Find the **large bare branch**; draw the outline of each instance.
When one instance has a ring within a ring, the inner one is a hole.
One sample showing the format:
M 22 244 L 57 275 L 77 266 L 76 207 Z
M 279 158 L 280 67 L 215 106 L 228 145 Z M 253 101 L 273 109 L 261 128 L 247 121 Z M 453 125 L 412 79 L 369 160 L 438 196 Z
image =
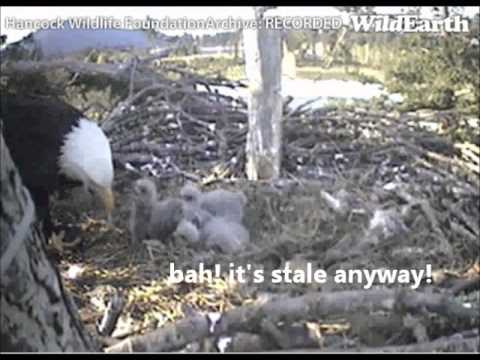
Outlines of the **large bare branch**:
M 292 322 L 300 320 L 312 320 L 361 311 L 393 311 L 400 308 L 413 312 L 420 312 L 424 309 L 447 317 L 451 319 L 458 319 L 473 325 L 479 321 L 475 310 L 469 309 L 438 294 L 426 294 L 410 291 L 406 292 L 384 289 L 382 290 L 356 291 L 349 291 L 330 293 L 316 293 L 294 298 L 282 298 L 264 303 L 240 307 L 227 312 L 222 317 L 217 323 L 212 324 L 208 316 L 198 316 L 185 319 L 169 325 L 145 335 L 127 339 L 107 349 L 106 352 L 123 352 L 138 351 L 142 352 L 161 351 L 173 351 L 181 348 L 192 342 L 211 336 L 219 336 L 238 331 L 249 332 L 254 332 L 261 328 L 262 320 L 267 319 L 272 322 Z

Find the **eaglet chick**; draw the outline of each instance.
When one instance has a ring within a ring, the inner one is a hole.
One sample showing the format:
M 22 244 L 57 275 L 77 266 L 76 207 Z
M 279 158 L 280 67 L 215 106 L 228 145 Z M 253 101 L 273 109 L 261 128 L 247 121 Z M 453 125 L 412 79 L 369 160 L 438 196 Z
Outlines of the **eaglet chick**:
M 130 219 L 130 230 L 132 242 L 133 243 L 149 238 L 164 240 L 173 234 L 183 217 L 183 203 L 180 199 L 170 198 L 160 201 L 157 200 L 157 192 L 156 187 L 153 181 L 149 179 L 139 179 L 134 184 L 134 199 Z
M 234 192 L 222 189 L 219 189 L 204 193 L 202 193 L 196 185 L 192 183 L 188 183 L 180 190 L 180 197 L 186 202 L 206 211 L 211 215 L 215 217 L 222 217 L 230 221 L 241 223 L 243 219 L 245 206 L 247 202 L 247 199 L 243 192 L 239 191 Z

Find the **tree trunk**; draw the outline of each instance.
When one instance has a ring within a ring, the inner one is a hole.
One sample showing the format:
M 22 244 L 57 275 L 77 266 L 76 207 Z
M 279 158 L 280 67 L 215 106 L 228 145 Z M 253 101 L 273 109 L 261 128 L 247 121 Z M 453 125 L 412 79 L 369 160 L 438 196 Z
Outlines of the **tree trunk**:
M 281 31 L 266 29 L 244 29 L 245 66 L 250 88 L 249 109 L 249 128 L 246 151 L 247 157 L 246 171 L 248 179 L 253 180 L 279 178 L 281 162 L 282 112 L 281 81 Z M 263 10 L 256 6 L 255 15 L 257 21 L 263 17 Z
M 344 42 L 344 38 L 347 32 L 347 27 L 342 27 L 342 29 L 339 34 L 335 43 L 330 53 L 329 58 L 326 62 L 326 68 L 330 68 L 330 67 L 335 59 L 335 56 L 337 52 L 341 46 Z
M 60 277 L 55 267 L 49 260 L 46 253 L 45 242 L 40 231 L 36 231 L 34 226 L 35 216 L 34 205 L 28 191 L 22 184 L 21 179 L 12 161 L 2 135 L 0 133 L 0 174 L 1 196 L 0 219 L 1 256 L 0 261 L 1 280 L 0 284 L 1 294 L 0 325 L 1 341 L 1 352 L 39 352 L 57 352 L 90 351 L 95 350 L 95 346 L 79 320 L 77 309 L 63 288 Z
M 234 38 L 234 62 L 236 65 L 239 61 L 239 51 L 241 39 L 241 30 L 239 30 L 235 33 Z
M 282 81 L 286 76 L 286 78 L 295 79 L 296 77 L 296 63 L 295 54 L 291 51 L 288 48 L 286 41 L 282 41 L 283 45 L 281 69 L 282 77 Z
M 311 42 L 313 59 L 314 65 L 317 65 L 318 61 L 317 46 L 318 35 L 318 31 L 316 30 L 315 30 L 310 34 L 311 36 Z

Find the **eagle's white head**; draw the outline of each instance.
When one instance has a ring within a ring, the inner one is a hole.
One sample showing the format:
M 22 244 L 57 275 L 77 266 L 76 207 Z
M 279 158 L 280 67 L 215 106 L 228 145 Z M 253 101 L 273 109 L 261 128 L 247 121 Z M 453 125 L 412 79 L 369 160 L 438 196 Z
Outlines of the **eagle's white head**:
M 63 146 L 62 146 L 59 159 L 60 171 L 69 178 L 82 182 L 86 189 L 91 190 L 98 194 L 103 201 L 109 217 L 114 206 L 114 198 L 112 190 L 112 186 L 114 174 L 111 150 L 109 141 L 105 134 L 97 124 L 84 118 L 81 118 L 71 132 L 66 135 Z

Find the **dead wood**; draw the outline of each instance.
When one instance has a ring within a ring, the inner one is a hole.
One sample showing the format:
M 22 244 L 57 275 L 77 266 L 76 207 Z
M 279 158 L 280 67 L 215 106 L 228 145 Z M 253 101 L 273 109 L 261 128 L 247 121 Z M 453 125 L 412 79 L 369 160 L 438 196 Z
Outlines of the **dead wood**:
M 136 336 L 125 340 L 107 349 L 106 352 L 122 352 L 137 351 L 141 352 L 160 351 L 174 351 L 185 346 L 190 343 L 212 335 L 218 336 L 240 331 L 254 332 L 262 327 L 266 318 L 270 323 L 279 322 L 292 322 L 300 320 L 311 320 L 330 317 L 358 311 L 373 311 L 377 310 L 390 311 L 401 308 L 407 311 L 418 312 L 424 309 L 452 319 L 456 319 L 466 322 L 471 326 L 479 321 L 475 310 L 468 309 L 443 296 L 435 294 L 424 294 L 416 292 L 402 292 L 386 290 L 350 291 L 334 293 L 316 293 L 294 298 L 283 299 L 260 304 L 241 307 L 226 312 L 217 323 L 211 323 L 208 316 L 198 316 L 182 320 L 174 324 L 169 324 L 162 328 L 142 336 Z
M 100 335 L 105 336 L 110 336 L 114 330 L 120 315 L 125 305 L 125 300 L 123 296 L 119 292 L 115 292 L 109 300 L 102 318 L 97 325 L 97 330 Z

